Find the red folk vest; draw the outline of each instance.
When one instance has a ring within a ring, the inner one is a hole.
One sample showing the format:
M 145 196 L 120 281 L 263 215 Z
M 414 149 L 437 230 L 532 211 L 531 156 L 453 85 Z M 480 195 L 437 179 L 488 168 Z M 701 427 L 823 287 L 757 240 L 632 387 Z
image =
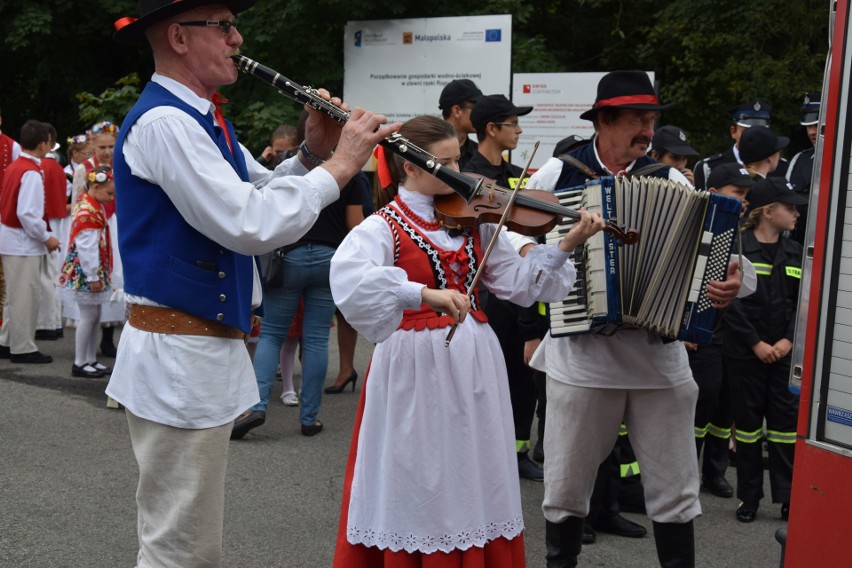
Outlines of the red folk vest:
M 0 221 L 4 225 L 11 227 L 18 228 L 22 227 L 17 215 L 17 211 L 18 197 L 22 178 L 25 173 L 29 171 L 34 171 L 41 174 L 40 166 L 31 159 L 21 156 L 13 162 L 6 170 L 2 186 L 0 189 Z
M 44 180 L 45 202 L 45 217 L 48 219 L 60 219 L 67 216 L 66 207 L 67 199 L 66 195 L 67 181 L 64 170 L 60 164 L 52 158 L 45 157 L 41 162 Z
M 457 251 L 446 251 L 436 246 L 414 225 L 410 224 L 397 208 L 392 203 L 377 212 L 389 225 L 395 240 L 394 265 L 404 269 L 408 276 L 409 281 L 421 283 L 432 289 L 455 289 L 465 293 L 474 276 L 482 254 L 479 231 L 465 230 L 462 234 L 466 239 Z M 452 326 L 453 321 L 451 317 L 436 312 L 426 304 L 422 304 L 419 310 L 404 310 L 403 319 L 398 329 L 413 330 L 444 328 Z M 470 295 L 471 303 L 470 316 L 483 323 L 487 322 L 487 318 L 479 302 L 478 292 L 476 290 Z M 457 273 L 450 268 L 456 263 L 459 267 Z
M 6 169 L 12 164 L 12 154 L 14 142 L 10 137 L 4 134 L 0 133 L 0 186 L 1 188 Z

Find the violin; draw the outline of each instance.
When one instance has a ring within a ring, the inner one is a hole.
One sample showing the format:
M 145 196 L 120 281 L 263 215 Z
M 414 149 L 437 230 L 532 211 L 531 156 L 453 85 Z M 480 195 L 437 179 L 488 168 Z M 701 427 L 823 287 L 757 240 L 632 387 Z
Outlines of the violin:
M 457 192 L 451 194 L 435 196 L 434 201 L 436 217 L 446 228 L 474 228 L 481 223 L 499 223 L 511 196 L 512 191 L 497 185 L 494 181 L 475 174 L 465 173 L 467 177 L 480 178 L 482 182 L 468 200 Z M 558 198 L 552 193 L 541 190 L 523 190 L 517 194 L 516 198 L 505 224 L 508 229 L 524 235 L 533 237 L 543 235 L 552 229 L 563 216 L 574 220 L 580 219 L 580 213 L 558 204 Z M 638 241 L 638 232 L 633 229 L 623 229 L 609 219 L 604 230 L 612 235 L 622 244 L 632 245 Z

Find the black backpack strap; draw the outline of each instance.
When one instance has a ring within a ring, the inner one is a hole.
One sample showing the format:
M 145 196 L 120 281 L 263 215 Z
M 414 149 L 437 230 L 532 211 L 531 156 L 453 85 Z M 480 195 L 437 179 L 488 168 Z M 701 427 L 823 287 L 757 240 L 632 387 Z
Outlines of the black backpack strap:
M 660 163 L 653 163 L 642 167 L 634 171 L 629 172 L 628 176 L 632 177 L 645 176 L 650 175 L 662 169 L 670 166 L 666 164 Z
M 630 177 L 647 176 L 659 171 L 664 168 L 672 167 L 667 164 L 662 164 L 656 161 L 656 163 L 643 166 L 637 170 L 633 171 L 628 174 Z
M 574 157 L 568 154 L 561 154 L 558 158 L 584 173 L 589 179 L 598 179 L 598 174 L 594 172 L 591 168 Z

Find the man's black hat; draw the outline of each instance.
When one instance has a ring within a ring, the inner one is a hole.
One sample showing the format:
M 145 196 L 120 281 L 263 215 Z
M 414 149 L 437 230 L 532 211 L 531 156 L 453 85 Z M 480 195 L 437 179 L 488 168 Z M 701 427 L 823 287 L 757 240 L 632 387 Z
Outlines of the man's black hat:
M 651 142 L 651 148 L 659 152 L 666 151 L 679 156 L 696 156 L 700 154 L 692 147 L 686 135 L 683 130 L 676 126 L 667 125 L 659 128 L 655 132 Z
M 794 191 L 793 185 L 785 179 L 781 177 L 768 177 L 758 181 L 750 191 L 748 196 L 749 206 L 751 210 L 778 202 L 795 205 L 804 205 L 808 203 L 808 198 Z
M 439 99 L 439 109 L 447 109 L 455 105 L 460 105 L 467 100 L 476 103 L 482 98 L 483 94 L 473 81 L 466 79 L 456 79 L 448 83 L 441 92 Z
M 153 24 L 183 12 L 205 5 L 226 5 L 232 13 L 236 14 L 249 8 L 255 4 L 257 0 L 139 0 L 139 18 L 127 17 L 121 18 L 114 23 L 115 31 L 113 38 L 117 42 L 127 44 L 135 44 L 145 40 L 145 30 Z
M 817 124 L 819 120 L 819 115 L 821 99 L 821 92 L 807 92 L 804 97 L 803 104 L 801 108 L 801 116 L 800 125 L 807 126 Z
M 778 136 L 771 130 L 765 126 L 755 125 L 745 130 L 740 138 L 738 146 L 740 158 L 745 164 L 757 162 L 767 158 L 779 151 L 787 147 L 790 141 L 788 137 Z
M 751 101 L 736 106 L 729 109 L 733 122 L 738 125 L 748 127 L 757 125 L 762 126 L 769 127 L 771 119 L 771 106 L 767 103 L 760 101 Z
M 534 108 L 530 106 L 519 107 L 514 105 L 508 98 L 501 94 L 483 96 L 476 104 L 471 113 L 470 121 L 478 132 L 484 129 L 489 122 L 494 122 L 497 118 L 512 116 L 523 116 L 529 114 Z
M 613 71 L 602 77 L 597 86 L 597 96 L 593 108 L 586 111 L 579 116 L 583 120 L 593 120 L 599 110 L 603 108 L 620 108 L 653 111 L 658 111 L 672 108 L 673 104 L 660 104 L 659 100 L 648 76 L 644 71 L 625 70 L 621 71 Z
M 714 167 L 707 178 L 706 183 L 707 188 L 713 188 L 718 190 L 727 185 L 732 185 L 744 187 L 753 187 L 754 181 L 749 175 L 747 170 L 741 164 L 734 162 L 727 162 Z

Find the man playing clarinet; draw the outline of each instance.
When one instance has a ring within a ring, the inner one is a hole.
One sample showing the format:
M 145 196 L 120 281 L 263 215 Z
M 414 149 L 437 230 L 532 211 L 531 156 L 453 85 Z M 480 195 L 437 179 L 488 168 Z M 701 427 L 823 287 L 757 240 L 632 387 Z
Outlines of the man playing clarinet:
M 125 291 L 131 311 L 106 393 L 126 407 L 132 447 L 140 470 L 137 495 L 140 566 L 212 567 L 220 565 L 224 506 L 224 484 L 229 438 L 235 417 L 258 401 L 257 385 L 244 341 L 261 298 L 258 273 L 253 256 L 296 241 L 314 223 L 320 211 L 339 197 L 339 188 L 361 169 L 377 142 L 397 129 L 383 117 L 356 108 L 342 131 L 334 121 L 312 110 L 302 151 L 270 172 L 251 157 L 217 107 L 217 87 L 235 82 L 238 72 L 230 56 L 237 54 L 243 39 L 234 23 L 234 14 L 252 6 L 256 0 L 141 0 L 139 19 L 124 18 L 116 22 L 115 41 L 132 45 L 147 39 L 152 49 L 157 70 L 123 123 L 114 158 L 117 212 L 122 225 L 120 248 L 125 264 Z

